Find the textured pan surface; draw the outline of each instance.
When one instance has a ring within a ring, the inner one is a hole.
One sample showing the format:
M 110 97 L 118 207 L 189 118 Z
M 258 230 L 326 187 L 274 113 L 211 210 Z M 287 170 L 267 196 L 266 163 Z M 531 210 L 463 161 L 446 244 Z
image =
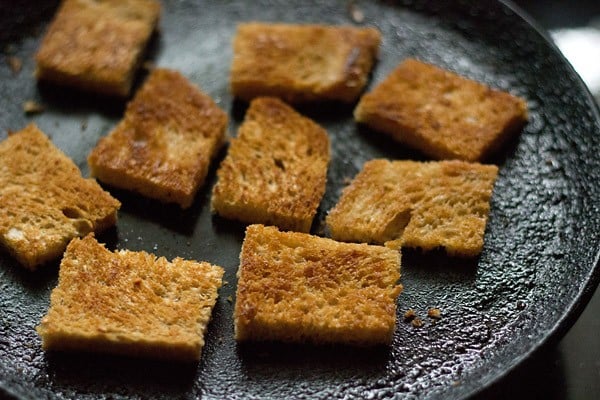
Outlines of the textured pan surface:
M 507 146 L 495 161 L 501 168 L 492 203 L 485 248 L 479 260 L 467 261 L 408 252 L 403 257 L 403 282 L 405 289 L 398 302 L 399 314 L 412 307 L 426 322 L 419 330 L 399 319 L 392 349 L 317 348 L 271 344 L 236 346 L 233 339 L 232 314 L 238 258 L 244 227 L 210 215 L 209 199 L 215 173 L 214 167 L 191 209 L 186 212 L 117 190 L 110 190 L 123 204 L 117 228 L 99 237 L 112 248 L 144 249 L 171 258 L 177 256 L 208 261 L 225 266 L 227 284 L 220 290 L 201 363 L 189 365 L 74 354 L 43 354 L 34 328 L 48 307 L 50 290 L 56 285 L 58 261 L 33 274 L 25 271 L 2 252 L 0 256 L 0 390 L 21 398 L 258 398 L 311 398 L 380 397 L 408 395 L 425 398 L 462 398 L 496 380 L 542 344 L 558 339 L 575 320 L 597 285 L 600 221 L 600 118 L 590 96 L 571 68 L 543 36 L 504 5 L 490 1 L 453 2 L 441 1 L 356 2 L 368 25 L 378 25 L 384 36 L 381 60 L 375 67 L 371 86 L 382 79 L 401 59 L 412 55 L 527 98 L 531 113 L 530 121 L 522 135 Z M 0 138 L 33 120 L 87 173 L 86 156 L 98 139 L 116 125 L 125 103 L 76 93 L 59 87 L 34 83 L 32 56 L 57 2 L 13 2 L 0 10 Z M 151 44 L 148 57 L 158 65 L 178 69 L 210 94 L 232 117 L 229 132 L 235 134 L 246 106 L 233 101 L 228 92 L 228 73 L 231 57 L 230 41 L 237 21 L 253 20 L 340 23 L 352 23 L 348 2 L 228 1 L 165 1 L 160 31 Z M 322 106 L 301 109 L 329 130 L 333 150 L 326 194 L 312 232 L 321 232 L 324 213 L 334 205 L 348 177 L 353 177 L 365 161 L 374 157 L 423 159 L 420 155 L 354 125 L 350 106 Z M 44 104 L 46 112 L 26 117 L 20 105 L 28 99 Z M 23 60 L 22 70 L 16 74 L 7 66 L 7 54 Z M 443 317 L 435 325 L 425 316 L 429 307 L 440 307 Z

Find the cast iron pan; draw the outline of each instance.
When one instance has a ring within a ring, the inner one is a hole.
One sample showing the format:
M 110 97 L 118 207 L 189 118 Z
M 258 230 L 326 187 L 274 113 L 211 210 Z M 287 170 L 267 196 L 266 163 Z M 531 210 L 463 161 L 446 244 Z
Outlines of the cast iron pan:
M 237 345 L 233 339 L 232 315 L 238 258 L 245 227 L 210 215 L 209 199 L 216 173 L 214 167 L 191 209 L 185 211 L 107 187 L 123 204 L 117 227 L 98 238 L 110 247 L 150 251 L 162 256 L 207 260 L 225 267 L 228 284 L 221 289 L 200 364 L 182 364 L 83 354 L 44 354 L 34 328 L 48 308 L 50 291 L 57 283 L 58 260 L 31 274 L 2 252 L 0 256 L 0 390 L 18 398 L 314 398 L 381 397 L 465 398 L 494 383 L 544 344 L 557 340 L 574 322 L 599 281 L 600 116 L 583 83 L 547 38 L 509 6 L 493 1 L 406 1 L 400 2 L 355 2 L 355 6 L 365 14 L 364 24 L 378 26 L 384 38 L 380 61 L 375 67 L 370 86 L 379 81 L 404 57 L 417 57 L 527 98 L 531 121 L 520 135 L 492 160 L 501 166 L 494 192 L 484 251 L 476 261 L 407 251 L 402 255 L 404 292 L 398 299 L 399 321 L 391 348 L 359 349 L 334 346 L 319 347 L 272 344 Z M 100 137 L 108 133 L 122 115 L 124 103 L 34 82 L 32 56 L 57 5 L 56 1 L 14 2 L 0 10 L 0 47 L 4 53 L 0 69 L 0 138 L 34 121 L 88 174 L 86 155 Z M 178 69 L 210 94 L 232 116 L 229 131 L 234 136 L 247 105 L 233 101 L 228 91 L 228 72 L 231 59 L 231 39 L 237 22 L 249 20 L 336 23 L 354 23 L 348 1 L 305 1 L 294 4 L 284 0 L 251 2 L 241 1 L 165 1 L 160 31 L 152 40 L 147 57 L 158 65 Z M 312 230 L 322 232 L 324 216 L 337 200 L 347 178 L 354 176 L 365 161 L 375 157 L 425 159 L 420 155 L 353 123 L 352 106 L 323 105 L 300 109 L 328 129 L 333 144 L 327 191 Z M 412 307 L 426 322 L 420 330 L 402 321 L 402 312 Z M 26 117 L 20 105 L 30 99 L 46 105 L 46 112 Z M 9 54 L 23 60 L 22 70 L 16 74 L 3 61 Z M 435 324 L 425 316 L 428 307 L 440 307 L 443 318 Z

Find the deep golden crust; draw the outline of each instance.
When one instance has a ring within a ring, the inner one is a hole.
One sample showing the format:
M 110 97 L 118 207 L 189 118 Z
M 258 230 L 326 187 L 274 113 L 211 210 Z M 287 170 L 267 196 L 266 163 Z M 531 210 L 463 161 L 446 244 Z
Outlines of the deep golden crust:
M 213 190 L 212 201 L 212 209 L 222 216 L 250 223 L 261 223 L 278 226 L 284 229 L 308 232 L 320 201 L 325 191 L 327 167 L 330 157 L 329 141 L 326 131 L 311 120 L 299 114 L 280 100 L 275 98 L 257 98 L 251 102 L 243 123 L 239 129 L 237 138 L 231 140 L 229 150 L 217 173 L 218 181 Z
M 198 189 L 204 182 L 211 161 L 223 143 L 228 119 L 226 114 L 206 95 L 179 73 L 164 69 L 157 69 L 152 72 L 143 86 L 128 105 L 123 119 L 109 135 L 101 139 L 89 155 L 88 160 L 92 174 L 102 181 L 117 187 L 135 191 L 164 202 L 176 202 L 184 209 L 190 206 Z
M 470 257 L 478 255 L 482 251 L 485 228 L 489 212 L 489 204 L 498 170 L 497 166 L 455 161 L 426 162 L 373 160 L 366 163 L 363 169 L 344 191 L 338 204 L 329 212 L 326 221 L 333 238 L 338 240 L 374 243 L 388 243 L 391 247 L 399 245 L 430 250 L 441 247 L 451 255 Z
M 10 134 L 8 138 L 0 143 L 0 241 L 23 266 L 32 269 L 43 263 L 54 259 L 60 256 L 72 238 L 103 230 L 115 224 L 120 203 L 106 192 L 93 179 L 84 179 L 76 165 L 52 143 L 35 125 L 31 124 L 19 132 Z
M 302 233 L 280 232 L 274 227 L 252 225 L 247 228 L 241 254 L 234 315 L 236 340 L 272 340 L 292 342 L 341 343 L 360 345 L 385 344 L 391 343 L 396 317 L 396 298 L 401 291 L 401 286 L 397 283 L 400 277 L 400 262 L 398 252 L 381 246 L 343 243 Z
M 160 11 L 160 3 L 155 0 L 64 0 L 56 14 L 44 38 L 36 56 L 38 78 L 106 94 L 125 96 L 129 94 L 135 71 L 139 64 L 146 45 L 158 22 Z
M 177 258 L 171 262 L 148 253 L 122 250 L 114 253 L 109 251 L 91 236 L 80 239 L 74 239 L 69 245 L 61 263 L 58 286 L 52 291 L 50 309 L 37 328 L 45 350 L 81 350 L 183 360 L 199 360 L 204 342 L 204 334 L 222 282 L 223 268 L 204 262 L 189 261 Z
M 358 97 L 368 80 L 368 76 L 376 58 L 381 40 L 381 33 L 373 28 L 360 28 L 345 26 L 268 24 L 264 23 L 246 23 L 239 25 L 233 42 L 234 54 L 231 72 L 231 88 L 234 95 L 245 100 L 261 96 L 276 96 L 293 103 L 320 100 L 339 100 L 345 102 L 353 102 Z
M 519 131 L 527 121 L 527 106 L 525 100 L 465 78 L 437 67 L 411 59 L 403 61 L 383 82 L 362 97 L 354 113 L 356 120 L 391 136 L 400 142 L 415 148 L 432 157 L 439 159 L 460 159 L 470 161 L 483 160 L 499 147 L 511 136 Z

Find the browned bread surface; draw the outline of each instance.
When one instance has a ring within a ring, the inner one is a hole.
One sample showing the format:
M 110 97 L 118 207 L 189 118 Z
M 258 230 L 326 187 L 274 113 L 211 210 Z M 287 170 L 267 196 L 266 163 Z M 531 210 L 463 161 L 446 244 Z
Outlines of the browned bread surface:
M 38 78 L 58 83 L 111 95 L 125 96 L 129 94 L 135 72 L 141 60 L 146 44 L 157 24 L 160 12 L 160 2 L 153 0 L 64 0 L 58 10 L 44 38 L 36 56 Z
M 401 291 L 399 253 L 386 247 L 361 244 L 342 243 L 302 233 L 290 232 L 280 232 L 277 228 L 260 225 L 252 225 L 247 228 L 241 254 L 234 317 L 236 340 L 273 340 L 289 342 L 340 343 L 359 345 L 386 344 L 391 343 L 396 317 L 396 299 Z
M 81 239 L 74 239 L 68 246 L 60 266 L 58 286 L 52 291 L 50 309 L 37 328 L 44 350 L 78 350 L 182 360 L 199 360 L 204 342 L 204 334 L 222 282 L 223 268 L 204 262 L 197 262 L 176 258 L 171 262 L 148 253 L 123 250 L 111 253 L 91 235 Z
M 527 106 L 525 100 L 465 78 L 437 67 L 409 58 L 403 62 L 382 82 L 362 97 L 354 113 L 356 120 L 378 131 L 384 132 L 400 142 L 415 148 L 436 159 L 460 159 L 468 161 L 483 160 L 498 148 L 512 135 L 517 133 L 527 121 Z
M 8 138 L 0 143 L 0 242 L 23 266 L 32 269 L 45 262 L 57 258 L 61 255 L 72 238 L 103 230 L 115 224 L 120 203 L 106 192 L 92 179 L 84 179 L 76 165 L 52 143 L 35 125 L 31 124 L 19 132 L 9 134 Z
M 223 143 L 227 124 L 227 115 L 206 95 L 179 73 L 164 69 L 157 69 L 152 72 L 143 86 L 128 105 L 123 119 L 109 135 L 101 139 L 89 155 L 88 160 L 92 174 L 102 181 L 117 187 L 135 191 L 164 202 L 174 202 L 185 208 L 190 206 L 198 189 L 204 182 L 211 161 Z
M 381 40 L 381 33 L 373 28 L 360 28 L 348 26 L 307 25 L 255 23 L 239 24 L 233 45 L 234 54 L 231 72 L 231 88 L 234 95 L 245 100 L 260 96 L 272 96 L 279 97 L 289 102 L 301 102 L 319 100 L 337 100 L 345 102 L 352 102 L 357 98 L 366 84 L 368 76 L 376 58 Z
M 391 246 L 399 245 L 430 250 L 441 247 L 451 255 L 470 257 L 478 255 L 482 250 L 484 233 L 489 211 L 489 204 L 498 169 L 495 165 L 485 165 L 455 160 L 435 162 L 391 161 L 379 159 L 365 163 L 364 168 L 344 191 L 338 204 L 329 212 L 326 221 L 334 239 L 372 243 L 387 243 Z
M 217 172 L 218 180 L 213 190 L 212 207 L 215 212 L 225 217 L 251 223 L 261 223 L 280 226 L 282 229 L 308 232 L 317 209 L 325 190 L 327 166 L 330 158 L 329 141 L 326 131 L 311 120 L 299 114 L 280 100 L 275 98 L 257 98 L 251 102 L 243 123 L 239 129 L 237 138 L 232 139 L 227 156 Z

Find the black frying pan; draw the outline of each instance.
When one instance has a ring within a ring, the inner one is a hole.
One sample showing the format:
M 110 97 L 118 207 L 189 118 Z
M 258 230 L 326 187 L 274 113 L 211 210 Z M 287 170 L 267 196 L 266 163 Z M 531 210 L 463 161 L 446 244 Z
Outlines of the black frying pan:
M 405 1 L 399 2 L 354 2 L 365 15 L 364 24 L 378 26 L 384 37 L 381 57 L 370 83 L 379 82 L 399 61 L 411 55 L 527 98 L 531 115 L 525 131 L 492 160 L 500 165 L 500 175 L 495 188 L 484 250 L 479 260 L 465 260 L 407 251 L 402 256 L 404 293 L 398 299 L 399 318 L 392 348 L 364 349 L 261 344 L 236 345 L 232 335 L 232 304 L 227 298 L 234 295 L 243 226 L 210 215 L 209 202 L 215 167 L 190 210 L 184 211 L 108 187 L 123 203 L 117 228 L 98 237 L 112 248 L 142 249 L 166 256 L 206 260 L 225 266 L 227 285 L 221 290 L 200 364 L 182 364 L 83 354 L 43 354 L 34 328 L 48 307 L 50 290 L 56 285 L 58 261 L 35 273 L 27 272 L 3 252 L 0 258 L 0 391 L 19 398 L 258 398 L 382 397 L 408 395 L 431 398 L 464 398 L 495 382 L 546 343 L 557 340 L 576 319 L 599 281 L 600 117 L 592 99 L 579 78 L 547 38 L 506 5 L 492 1 Z M 95 97 L 49 85 L 37 85 L 32 76 L 34 65 L 32 58 L 57 1 L 28 1 L 0 8 L 0 49 L 23 60 L 23 69 L 15 74 L 4 62 L 0 67 L 0 138 L 33 120 L 87 173 L 86 155 L 100 137 L 106 134 L 123 114 L 124 102 Z M 233 101 L 227 89 L 232 35 L 238 20 L 339 23 L 354 23 L 348 1 L 308 2 L 250 1 L 165 1 L 160 33 L 152 40 L 148 57 L 158 65 L 178 69 L 205 90 L 231 115 L 230 133 L 234 135 L 247 105 Z M 312 231 L 320 232 L 326 212 L 335 204 L 346 179 L 355 175 L 365 161 L 375 157 L 425 159 L 420 155 L 353 123 L 351 106 L 331 105 L 300 109 L 328 129 L 332 142 L 333 157 L 328 176 L 328 187 Z M 402 321 L 402 312 L 412 307 L 423 317 L 430 306 L 442 309 L 442 319 L 435 324 L 426 318 L 420 330 Z M 33 99 L 47 106 L 42 114 L 26 117 L 20 104 Z

